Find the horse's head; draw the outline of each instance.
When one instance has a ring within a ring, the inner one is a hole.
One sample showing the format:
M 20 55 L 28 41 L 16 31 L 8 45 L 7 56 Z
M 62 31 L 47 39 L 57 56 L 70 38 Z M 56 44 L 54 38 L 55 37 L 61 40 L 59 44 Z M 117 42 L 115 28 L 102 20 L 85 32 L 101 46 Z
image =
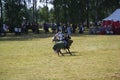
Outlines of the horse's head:
M 73 42 L 73 40 L 68 40 L 68 46 L 67 47 L 69 48 Z

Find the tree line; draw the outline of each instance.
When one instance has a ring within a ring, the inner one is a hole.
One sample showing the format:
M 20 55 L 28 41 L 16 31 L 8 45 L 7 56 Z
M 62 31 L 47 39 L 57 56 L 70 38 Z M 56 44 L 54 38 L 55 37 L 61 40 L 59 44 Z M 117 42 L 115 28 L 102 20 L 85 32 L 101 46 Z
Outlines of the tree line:
M 0 0 L 0 23 L 2 28 L 2 24 L 5 23 L 11 27 L 20 26 L 23 21 L 34 22 L 38 22 L 36 23 L 43 22 L 54 22 L 59 23 L 57 22 L 67 23 L 67 22 L 76 24 L 85 22 L 86 20 L 87 24 L 87 27 L 89 27 L 89 22 L 92 21 L 94 22 L 97 21 L 101 20 L 113 12 L 115 9 L 120 8 L 120 0 L 39 0 L 41 3 L 45 3 L 44 7 L 37 7 L 37 2 L 38 0 Z M 53 9 L 49 10 L 48 8 L 48 4 L 52 4 L 54 7 Z M 28 3 L 29 4 L 33 5 L 30 7 L 28 7 Z
M 69 21 L 69 22 L 73 23 L 77 23 L 86 21 L 87 22 L 92 21 L 96 21 L 101 20 L 113 12 L 115 9 L 120 8 L 120 0 L 114 0 L 116 1 L 112 0 L 54 0 L 53 2 L 55 13 L 56 21 L 65 22 Z

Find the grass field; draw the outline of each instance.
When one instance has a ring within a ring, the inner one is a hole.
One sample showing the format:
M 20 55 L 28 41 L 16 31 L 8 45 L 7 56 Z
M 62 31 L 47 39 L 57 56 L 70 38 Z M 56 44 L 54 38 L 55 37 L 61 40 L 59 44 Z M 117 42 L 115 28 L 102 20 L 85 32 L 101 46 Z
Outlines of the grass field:
M 83 35 L 75 34 L 77 35 L 72 35 L 73 43 L 70 49 L 73 55 L 73 56 L 68 55 L 70 54 L 65 54 L 65 56 L 58 57 L 54 52 L 52 49 L 53 44 L 51 41 L 52 34 L 34 34 L 30 33 L 32 34 L 21 36 L 17 36 L 9 35 L 5 37 L 0 37 L 0 80 L 120 80 L 120 36 L 118 35 Z

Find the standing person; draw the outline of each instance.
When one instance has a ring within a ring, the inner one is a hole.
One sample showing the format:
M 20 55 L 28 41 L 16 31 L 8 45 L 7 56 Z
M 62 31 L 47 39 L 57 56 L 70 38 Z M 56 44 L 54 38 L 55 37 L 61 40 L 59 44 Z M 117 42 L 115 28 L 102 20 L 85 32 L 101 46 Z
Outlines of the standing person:
M 78 25 L 74 24 L 72 26 L 73 31 L 71 32 L 75 33 L 77 26 Z
M 55 32 L 59 32 L 59 28 L 60 24 L 58 21 L 57 25 L 56 29 L 58 30 Z
M 82 24 L 80 24 L 79 27 L 79 33 L 83 34 L 82 33 L 84 32 L 84 28 Z
M 3 32 L 5 36 L 7 31 L 8 30 L 8 26 L 5 24 L 3 24 Z
M 58 32 L 63 32 L 62 29 L 62 23 L 60 23 L 60 25 L 58 27 Z
M 21 27 L 19 25 L 18 30 L 18 35 L 21 35 Z
M 28 26 L 27 22 L 26 22 L 22 24 L 22 33 L 27 34 L 28 32 Z
M 58 26 L 54 23 L 52 23 L 52 33 L 55 33 L 56 32 L 56 28 Z
M 18 27 L 14 27 L 15 36 L 16 34 L 17 36 L 19 31 Z
M 66 27 L 64 23 L 62 26 L 62 32 L 65 33 L 66 31 Z
M 72 29 L 70 25 L 68 23 L 67 30 L 67 34 L 70 35 L 71 35 L 72 31 Z
M 36 25 L 36 33 L 39 34 L 39 25 L 36 21 L 35 27 Z
M 49 32 L 47 23 L 45 21 L 44 25 L 44 29 L 45 33 L 48 33 Z

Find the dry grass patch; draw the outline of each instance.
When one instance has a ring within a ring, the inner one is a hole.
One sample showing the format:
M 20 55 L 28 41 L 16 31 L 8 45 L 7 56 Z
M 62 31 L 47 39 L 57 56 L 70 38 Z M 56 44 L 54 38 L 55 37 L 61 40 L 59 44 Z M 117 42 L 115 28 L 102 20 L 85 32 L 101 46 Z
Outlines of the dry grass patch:
M 51 41 L 52 34 L 40 34 L 36 35 L 30 34 L 28 35 L 16 37 L 14 36 L 2 37 L 0 43 L 0 80 L 119 80 L 120 78 L 120 57 L 119 59 L 120 53 L 120 36 L 112 36 L 114 35 L 109 36 L 105 35 L 106 36 L 100 35 L 73 35 L 72 38 L 74 41 L 72 46 L 71 47 L 71 51 L 74 55 L 75 56 L 70 56 L 66 54 L 65 55 L 64 57 L 58 57 L 54 52 L 52 49 L 53 44 Z

